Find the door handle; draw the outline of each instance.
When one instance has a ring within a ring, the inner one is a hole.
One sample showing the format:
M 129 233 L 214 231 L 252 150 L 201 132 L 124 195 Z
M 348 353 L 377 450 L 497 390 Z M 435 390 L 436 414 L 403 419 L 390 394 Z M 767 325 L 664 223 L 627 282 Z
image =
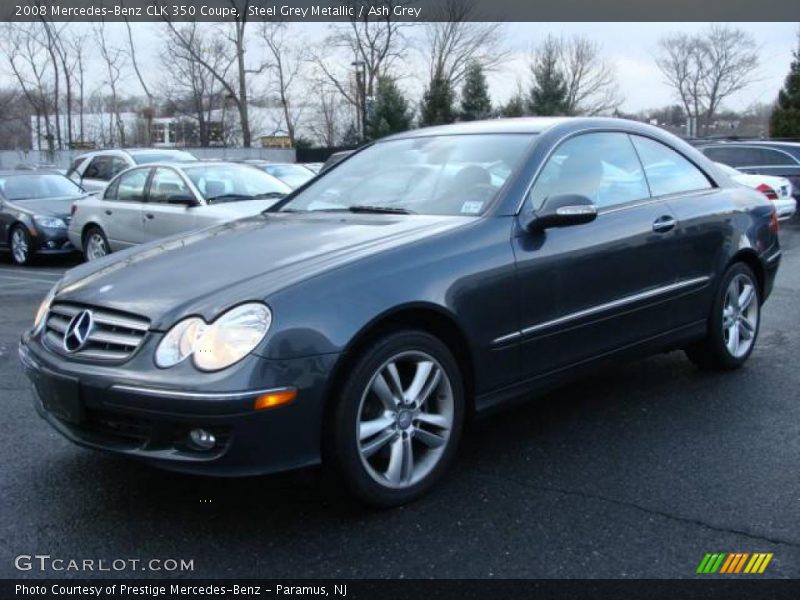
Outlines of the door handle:
M 107 209 L 104 211 L 106 215 L 112 215 L 112 211 Z
M 145 215 L 147 219 L 152 219 L 154 218 L 154 214 L 152 213 L 146 213 L 146 215 Z
M 666 215 L 660 217 L 653 222 L 652 228 L 654 232 L 663 233 L 667 232 L 675 228 L 677 224 L 677 220 L 670 216 Z

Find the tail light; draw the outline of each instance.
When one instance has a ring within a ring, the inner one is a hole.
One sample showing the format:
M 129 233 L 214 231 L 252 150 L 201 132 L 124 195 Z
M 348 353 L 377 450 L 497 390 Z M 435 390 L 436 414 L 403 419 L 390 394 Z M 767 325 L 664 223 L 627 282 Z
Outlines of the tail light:
M 780 226 L 777 214 L 777 210 L 773 207 L 771 212 L 769 228 L 772 233 L 776 235 L 779 233 Z
M 78 209 L 78 207 L 76 203 L 73 203 L 71 207 L 70 214 L 72 216 L 74 216 Z
M 755 189 L 765 195 L 769 200 L 777 200 L 778 196 L 775 190 L 769 186 L 765 184 L 761 184 Z

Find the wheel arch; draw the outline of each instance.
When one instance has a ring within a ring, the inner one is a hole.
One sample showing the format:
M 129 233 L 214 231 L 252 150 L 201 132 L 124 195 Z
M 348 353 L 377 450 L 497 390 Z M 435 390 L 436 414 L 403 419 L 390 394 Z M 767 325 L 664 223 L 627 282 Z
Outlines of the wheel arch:
M 345 382 L 346 376 L 363 349 L 373 340 L 386 333 L 403 329 L 415 329 L 427 332 L 441 340 L 452 353 L 460 368 L 465 394 L 467 417 L 471 416 L 474 410 L 474 362 L 467 337 L 453 315 L 440 306 L 429 303 L 416 303 L 397 307 L 374 318 L 360 329 L 352 338 L 345 348 L 335 366 L 325 393 L 325 404 L 323 426 L 328 421 L 327 414 L 334 404 L 333 397 Z
M 752 270 L 756 277 L 759 290 L 759 297 L 763 299 L 765 291 L 765 284 L 766 280 L 764 266 L 757 253 L 752 248 L 745 248 L 738 251 L 731 259 L 726 266 L 726 271 L 732 265 L 737 262 L 741 262 L 745 264 Z

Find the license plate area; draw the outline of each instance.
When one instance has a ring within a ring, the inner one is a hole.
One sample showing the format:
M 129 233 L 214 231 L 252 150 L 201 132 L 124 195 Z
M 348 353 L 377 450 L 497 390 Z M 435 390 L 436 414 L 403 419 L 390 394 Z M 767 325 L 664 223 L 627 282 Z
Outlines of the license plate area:
M 36 377 L 34 384 L 45 410 L 63 421 L 74 424 L 80 424 L 84 419 L 84 409 L 80 395 L 80 387 L 77 379 L 58 375 L 47 372 L 39 372 Z

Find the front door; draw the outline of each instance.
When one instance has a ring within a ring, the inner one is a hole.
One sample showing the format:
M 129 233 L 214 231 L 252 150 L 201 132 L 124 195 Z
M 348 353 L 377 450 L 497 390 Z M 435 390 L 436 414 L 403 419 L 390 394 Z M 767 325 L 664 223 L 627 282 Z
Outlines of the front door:
M 180 196 L 185 198 L 195 196 L 177 171 L 167 167 L 156 167 L 154 171 L 150 184 L 147 202 L 143 209 L 142 218 L 145 242 L 192 230 L 197 227 L 196 206 L 170 203 L 170 199 Z
M 146 185 L 151 169 L 146 167 L 129 171 L 119 177 L 106 191 L 103 198 L 103 227 L 113 250 L 117 250 L 142 243 L 144 239 L 142 221 L 142 208 L 145 197 Z
M 664 202 L 651 198 L 639 159 L 628 136 L 617 131 L 581 134 L 564 142 L 549 157 L 526 200 L 523 212 L 538 210 L 548 197 L 563 194 L 578 194 L 589 198 L 598 207 L 598 216 L 594 222 L 531 233 L 520 229 L 513 239 L 519 280 L 520 328 L 518 337 L 523 376 L 534 377 L 576 364 L 662 333 L 671 328 L 670 301 L 676 291 L 677 271 L 672 260 L 676 244 L 674 215 Z

